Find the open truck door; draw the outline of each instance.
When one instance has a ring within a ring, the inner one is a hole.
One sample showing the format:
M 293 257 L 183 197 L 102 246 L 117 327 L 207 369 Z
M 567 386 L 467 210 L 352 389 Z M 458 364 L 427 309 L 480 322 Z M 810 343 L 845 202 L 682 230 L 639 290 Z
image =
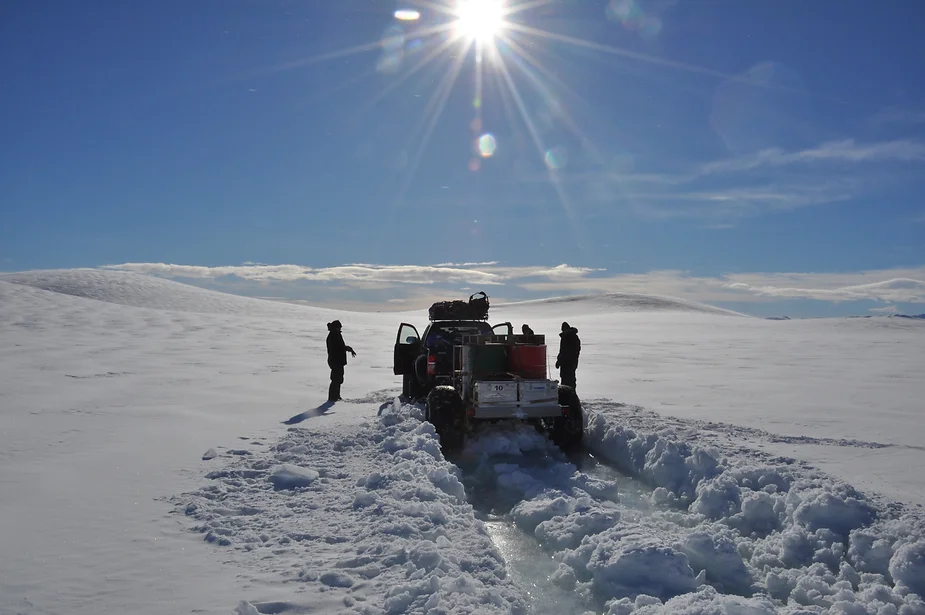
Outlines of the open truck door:
M 511 322 L 505 322 L 500 324 L 499 324 L 492 327 L 492 334 L 498 336 L 508 336 L 513 335 L 513 328 Z
M 413 325 L 406 323 L 401 323 L 399 327 L 393 353 L 393 373 L 396 375 L 413 375 L 414 365 L 414 361 L 420 352 L 421 342 L 420 336 L 417 330 Z

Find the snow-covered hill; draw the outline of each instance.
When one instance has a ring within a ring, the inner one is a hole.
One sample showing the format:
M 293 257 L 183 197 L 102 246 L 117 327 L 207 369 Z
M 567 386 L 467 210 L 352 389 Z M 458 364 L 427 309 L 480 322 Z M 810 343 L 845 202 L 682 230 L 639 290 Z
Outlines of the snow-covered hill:
M 460 457 L 446 460 L 419 408 L 395 402 L 400 383 L 391 368 L 392 343 L 399 320 L 423 323 L 424 313 L 347 313 L 236 297 L 122 272 L 80 270 L 3 275 L 0 288 L 0 613 L 200 612 L 281 613 L 624 613 L 925 612 L 925 526 L 921 400 L 925 398 L 925 323 L 912 319 L 844 319 L 777 322 L 624 300 L 634 309 L 606 309 L 621 301 L 601 297 L 497 306 L 495 319 L 526 321 L 553 340 L 563 319 L 578 327 L 584 343 L 578 384 L 587 412 L 587 451 L 565 458 L 532 429 L 502 428 L 476 434 Z M 347 368 L 344 403 L 322 405 L 327 384 L 323 324 L 334 316 L 343 320 L 345 338 L 359 353 Z
M 307 308 L 299 305 L 262 300 L 213 291 L 157 277 L 128 272 L 94 269 L 32 271 L 0 275 L 0 280 L 67 295 L 127 306 L 153 309 L 254 317 L 268 317 L 301 319 L 332 311 L 319 308 Z

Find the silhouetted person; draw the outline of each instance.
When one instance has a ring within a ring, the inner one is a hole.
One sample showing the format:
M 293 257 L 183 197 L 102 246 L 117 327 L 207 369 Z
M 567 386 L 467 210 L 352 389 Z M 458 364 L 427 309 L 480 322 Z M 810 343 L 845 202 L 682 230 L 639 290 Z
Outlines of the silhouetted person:
M 523 335 L 527 336 L 531 336 L 535 335 L 535 334 L 531 327 L 530 327 L 526 323 L 522 325 L 522 331 Z
M 330 377 L 331 381 L 329 388 L 328 402 L 341 401 L 340 390 L 341 385 L 344 381 L 344 372 L 347 361 L 347 352 L 356 357 L 354 350 L 344 342 L 341 331 L 343 326 L 338 319 L 326 324 L 329 331 L 326 341 L 327 351 L 327 361 L 331 371 Z
M 567 322 L 563 322 L 561 327 L 560 340 L 560 347 L 555 366 L 560 369 L 560 379 L 563 385 L 569 386 L 573 388 L 577 388 L 576 377 L 576 373 L 579 361 L 581 346 L 577 328 L 571 327 Z

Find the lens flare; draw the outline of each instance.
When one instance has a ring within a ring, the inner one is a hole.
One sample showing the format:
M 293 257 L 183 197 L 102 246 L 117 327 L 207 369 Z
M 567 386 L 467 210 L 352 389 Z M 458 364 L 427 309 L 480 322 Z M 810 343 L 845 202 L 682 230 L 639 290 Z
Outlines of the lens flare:
M 560 147 L 554 147 L 546 152 L 544 158 L 547 167 L 552 170 L 559 170 L 564 168 L 568 162 L 568 158 L 567 149 Z
M 395 19 L 402 21 L 415 21 L 420 18 L 420 14 L 418 11 L 410 9 L 400 9 L 395 11 L 394 15 Z
M 483 158 L 488 158 L 492 156 L 496 150 L 497 143 L 495 138 L 491 133 L 487 133 L 479 137 L 477 146 L 480 154 Z

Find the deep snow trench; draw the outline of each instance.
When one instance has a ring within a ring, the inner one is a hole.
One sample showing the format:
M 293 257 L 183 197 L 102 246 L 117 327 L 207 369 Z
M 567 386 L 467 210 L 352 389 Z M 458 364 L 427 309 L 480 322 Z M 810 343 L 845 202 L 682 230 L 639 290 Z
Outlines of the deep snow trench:
M 292 603 L 263 606 L 251 595 L 238 612 L 296 612 L 307 609 L 375 615 L 491 613 L 602 613 L 616 615 L 683 611 L 693 613 L 925 613 L 925 536 L 921 519 L 869 500 L 849 486 L 782 459 L 760 459 L 701 440 L 695 432 L 672 432 L 638 409 L 600 402 L 587 404 L 586 451 L 568 457 L 530 426 L 499 424 L 475 433 L 459 456 L 445 460 L 431 424 L 422 421 L 422 409 L 394 401 L 383 402 L 379 415 L 360 425 L 296 426 L 277 445 L 210 456 L 210 485 L 174 499 L 177 509 L 195 521 L 193 529 L 262 579 L 276 576 L 294 588 Z

